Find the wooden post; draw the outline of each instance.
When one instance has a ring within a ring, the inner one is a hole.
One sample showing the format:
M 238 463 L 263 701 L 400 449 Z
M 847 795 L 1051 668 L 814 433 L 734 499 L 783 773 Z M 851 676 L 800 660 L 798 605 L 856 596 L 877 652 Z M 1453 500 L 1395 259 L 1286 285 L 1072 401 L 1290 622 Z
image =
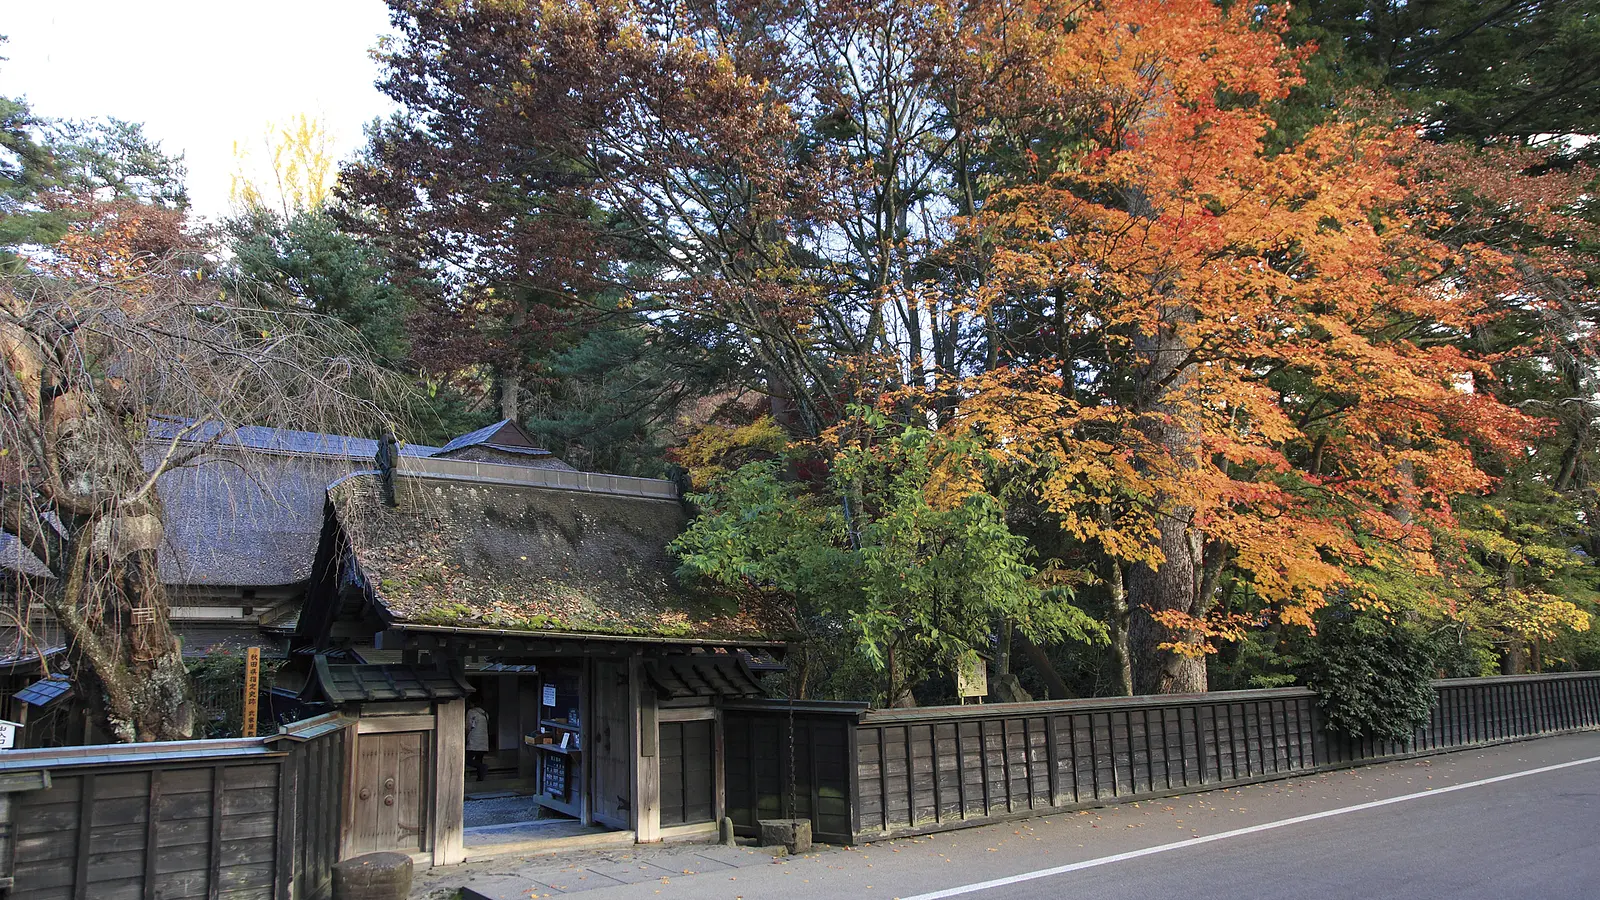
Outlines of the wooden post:
M 241 736 L 246 737 L 257 737 L 258 705 L 260 682 L 261 651 L 259 647 L 248 647 L 246 657 L 242 725 Z
M 464 840 L 465 719 L 466 700 L 458 699 L 435 704 L 434 753 L 434 794 L 431 820 L 433 865 L 450 865 L 465 861 Z
M 713 816 L 719 827 L 725 817 L 729 815 L 727 808 L 726 774 L 725 772 L 727 756 L 724 744 L 724 715 L 720 705 L 716 709 L 712 720 L 714 764 L 713 773 Z
M 637 841 L 641 843 L 661 841 L 661 819 L 658 710 L 655 691 L 645 684 L 642 659 L 631 657 L 628 668 L 628 694 L 632 717 L 634 740 L 631 745 L 633 750 L 633 822 Z
M 338 850 L 332 862 L 337 862 L 354 855 L 357 805 L 361 771 L 359 762 L 359 723 L 346 729 L 344 748 L 345 758 L 343 768 L 343 795 L 340 807 Z M 357 723 L 361 713 L 356 712 Z

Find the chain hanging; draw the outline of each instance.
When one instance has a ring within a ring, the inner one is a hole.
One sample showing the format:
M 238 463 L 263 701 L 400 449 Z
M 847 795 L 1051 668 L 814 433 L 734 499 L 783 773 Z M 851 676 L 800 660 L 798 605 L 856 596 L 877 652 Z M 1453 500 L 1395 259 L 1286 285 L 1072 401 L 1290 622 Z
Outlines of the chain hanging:
M 787 698 L 788 706 L 788 816 L 791 820 L 797 818 L 796 791 L 795 727 L 793 690 Z

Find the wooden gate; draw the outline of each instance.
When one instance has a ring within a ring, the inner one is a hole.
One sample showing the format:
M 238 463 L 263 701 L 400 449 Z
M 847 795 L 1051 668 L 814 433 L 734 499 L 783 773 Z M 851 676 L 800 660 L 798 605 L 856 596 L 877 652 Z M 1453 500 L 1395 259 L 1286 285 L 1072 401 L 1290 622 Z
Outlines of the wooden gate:
M 596 659 L 591 680 L 592 738 L 593 746 L 585 748 L 592 764 L 591 815 L 596 822 L 617 829 L 630 829 L 633 798 L 631 773 L 633 740 L 627 662 Z
M 424 731 L 360 734 L 357 745 L 357 762 L 344 857 L 378 851 L 420 852 L 426 849 L 428 797 L 428 774 L 431 769 L 428 748 L 432 733 Z

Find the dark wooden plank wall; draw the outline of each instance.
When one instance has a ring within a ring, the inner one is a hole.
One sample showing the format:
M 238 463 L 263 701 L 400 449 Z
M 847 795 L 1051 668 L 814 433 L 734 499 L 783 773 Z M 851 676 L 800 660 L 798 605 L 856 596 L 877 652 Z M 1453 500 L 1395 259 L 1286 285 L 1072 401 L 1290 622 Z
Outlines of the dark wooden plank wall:
M 867 713 L 858 726 L 856 837 L 940 830 L 976 822 L 1249 780 L 1313 768 L 1313 694 L 1303 690 L 1216 693 L 1200 697 L 988 705 Z
M 337 785 L 342 781 L 344 729 L 290 747 L 288 754 L 207 760 L 187 758 L 53 769 L 51 788 L 12 795 L 16 840 L 13 859 L 14 883 L 7 900 L 314 900 L 328 892 L 338 835 Z
M 1560 732 L 1600 727 L 1600 673 L 1559 674 L 1437 681 L 1437 699 L 1428 722 L 1418 728 L 1409 743 L 1351 739 L 1330 731 L 1319 730 L 1318 760 L 1322 765 L 1333 766 L 1495 743 Z
M 726 706 L 723 715 L 727 812 L 739 834 L 756 834 L 758 820 L 778 818 L 811 818 L 815 839 L 845 844 L 854 840 L 851 795 L 854 781 L 852 763 L 856 720 L 864 704 L 796 703 L 792 747 L 794 782 L 791 807 L 789 709 L 783 701 Z
M 1351 739 L 1327 730 L 1312 692 L 1296 688 L 1168 697 L 1118 698 L 864 712 L 855 726 L 855 784 L 851 786 L 852 840 L 924 833 L 1052 811 L 1250 782 L 1290 774 L 1600 726 L 1600 672 L 1440 681 L 1431 719 L 1406 743 Z
M 350 727 L 293 746 L 284 764 L 284 781 L 279 803 L 289 813 L 280 819 L 279 845 L 291 849 L 280 861 L 278 883 L 288 886 L 288 898 L 278 896 L 273 900 L 318 900 L 331 894 L 332 867 L 338 860 L 343 790 Z

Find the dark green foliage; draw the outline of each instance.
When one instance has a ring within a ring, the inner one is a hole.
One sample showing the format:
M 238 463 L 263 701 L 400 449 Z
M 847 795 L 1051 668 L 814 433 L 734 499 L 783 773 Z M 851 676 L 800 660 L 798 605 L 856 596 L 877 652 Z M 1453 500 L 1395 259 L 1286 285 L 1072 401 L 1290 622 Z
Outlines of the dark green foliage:
M 714 393 L 722 371 L 710 361 L 687 359 L 671 338 L 638 316 L 617 311 L 608 322 L 583 334 L 570 346 L 533 361 L 536 379 L 530 386 L 523 424 L 559 457 L 575 467 L 586 470 L 654 477 L 664 476 L 666 450 L 685 404 Z
M 338 228 L 332 216 L 321 210 L 300 211 L 288 217 L 263 207 L 255 207 L 223 223 L 238 275 L 247 282 L 265 286 L 316 311 L 340 319 L 356 328 L 381 361 L 392 366 L 406 359 L 409 349 L 404 324 L 410 307 L 405 297 L 391 284 L 390 269 L 380 250 Z
M 56 159 L 59 183 L 68 194 L 92 196 L 100 201 L 122 199 L 174 209 L 184 209 L 189 205 L 185 185 L 186 171 L 182 155 L 170 156 L 145 134 L 142 124 L 108 117 L 102 120 L 55 122 L 50 126 L 46 141 Z
M 1301 680 L 1320 695 L 1320 703 L 1331 729 L 1351 736 L 1400 741 L 1408 741 L 1416 728 L 1426 721 L 1436 696 L 1432 683 L 1437 671 L 1437 644 L 1434 638 L 1408 625 L 1393 622 L 1374 612 L 1354 610 L 1347 606 L 1335 606 L 1322 616 L 1317 637 L 1307 645 L 1300 671 Z
M 1333 93 L 1356 86 L 1391 94 L 1422 117 L 1437 138 L 1483 140 L 1499 137 L 1527 138 L 1543 134 L 1594 133 L 1600 129 L 1600 2 L 1589 0 L 1310 0 L 1293 6 L 1296 39 L 1317 44 L 1322 52 L 1308 65 L 1308 83 L 1298 99 L 1324 109 Z
M 223 234 L 231 251 L 232 276 L 237 290 L 267 302 L 292 302 L 351 325 L 380 364 L 422 382 L 403 418 L 410 422 L 407 438 L 418 443 L 438 443 L 493 421 L 488 411 L 473 411 L 455 384 L 423 378 L 412 356 L 412 346 L 407 326 L 413 303 L 411 295 L 396 285 L 398 268 L 383 250 L 364 238 L 339 227 L 333 214 L 325 209 L 300 210 L 287 217 L 264 207 L 253 207 L 223 222 Z
M 205 655 L 187 661 L 187 668 L 194 686 L 197 709 L 194 739 L 240 737 L 242 732 L 246 657 L 243 650 L 213 649 Z M 272 683 L 274 675 L 283 664 L 283 660 L 263 658 L 260 681 L 264 693 Z M 270 732 L 275 726 L 269 721 L 258 718 L 258 733 Z M 265 715 L 264 704 L 260 715 Z
M 41 209 L 36 201 L 54 182 L 56 163 L 50 151 L 37 140 L 37 122 L 24 102 L 0 96 L 0 249 L 0 265 L 13 258 L 11 249 L 19 245 L 54 243 L 65 231 L 66 221 L 59 211 Z

